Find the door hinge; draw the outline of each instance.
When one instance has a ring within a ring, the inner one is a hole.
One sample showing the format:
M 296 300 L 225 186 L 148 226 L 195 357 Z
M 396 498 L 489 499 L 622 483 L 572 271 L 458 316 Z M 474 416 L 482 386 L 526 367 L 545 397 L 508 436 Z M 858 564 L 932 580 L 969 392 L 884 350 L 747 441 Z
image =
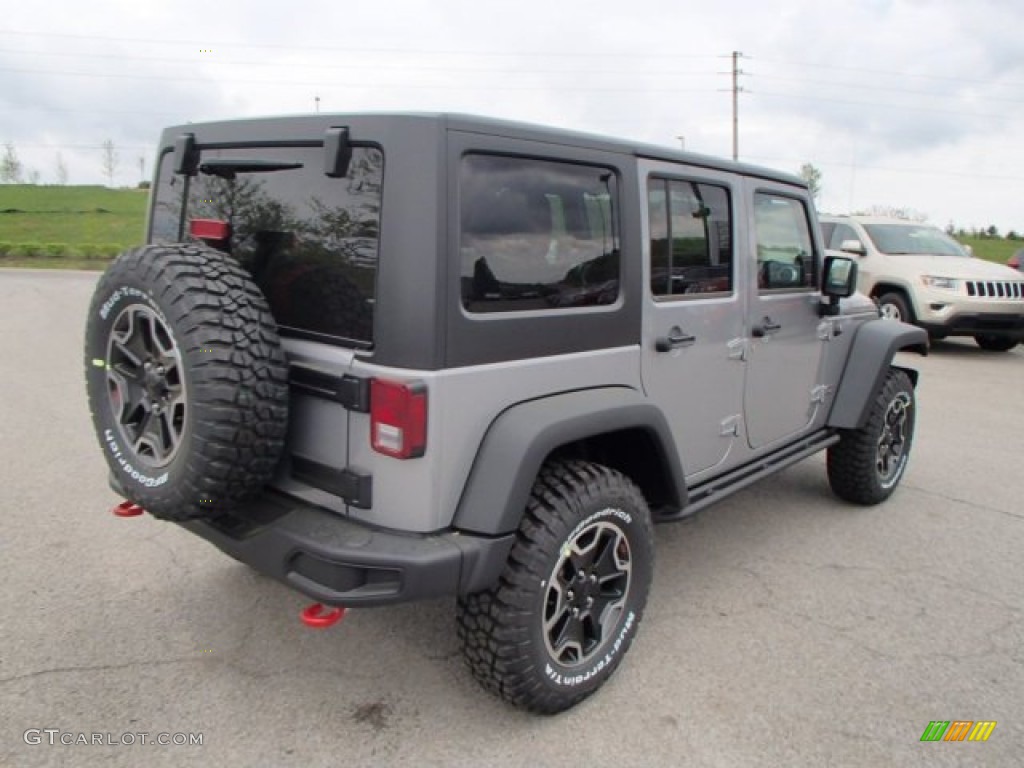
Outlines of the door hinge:
M 824 341 L 829 341 L 832 337 L 832 323 L 825 321 L 818 325 L 817 330 L 817 339 Z
M 739 435 L 739 427 L 741 420 L 741 415 L 737 414 L 728 417 L 721 422 L 721 436 L 730 437 L 734 437 Z
M 341 376 L 307 365 L 292 363 L 289 367 L 289 384 L 297 390 L 325 399 L 340 403 L 347 410 L 363 413 L 369 413 L 369 379 L 346 374 Z
M 297 454 L 291 454 L 291 475 L 295 479 L 339 497 L 348 505 L 362 509 L 372 509 L 372 475 L 352 468 L 337 469 Z

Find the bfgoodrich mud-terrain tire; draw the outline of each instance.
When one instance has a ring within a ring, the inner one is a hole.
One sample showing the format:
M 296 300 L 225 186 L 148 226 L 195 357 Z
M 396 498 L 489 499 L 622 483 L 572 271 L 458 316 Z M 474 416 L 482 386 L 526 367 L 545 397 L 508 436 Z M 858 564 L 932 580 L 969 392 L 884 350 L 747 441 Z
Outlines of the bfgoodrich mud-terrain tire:
M 597 690 L 614 672 L 632 642 L 642 616 L 652 578 L 653 538 L 649 510 L 641 493 L 627 477 L 606 467 L 579 461 L 547 464 L 536 482 L 507 565 L 496 588 L 466 596 L 459 601 L 458 622 L 464 655 L 474 676 L 486 688 L 515 705 L 540 713 L 554 713 L 570 708 Z
M 912 444 L 916 413 L 915 395 L 912 383 L 905 372 L 891 368 L 872 404 L 867 422 L 861 429 L 843 431 L 840 442 L 828 449 L 827 468 L 828 476 L 833 492 L 842 499 L 862 505 L 878 504 L 890 496 L 904 473 Z
M 121 254 L 99 281 L 88 313 L 85 346 L 86 384 L 95 430 L 112 473 L 128 499 L 159 517 L 175 521 L 230 512 L 240 501 L 257 492 L 269 480 L 282 452 L 287 422 L 287 368 L 276 327 L 263 296 L 239 265 L 223 253 L 198 245 L 145 246 Z

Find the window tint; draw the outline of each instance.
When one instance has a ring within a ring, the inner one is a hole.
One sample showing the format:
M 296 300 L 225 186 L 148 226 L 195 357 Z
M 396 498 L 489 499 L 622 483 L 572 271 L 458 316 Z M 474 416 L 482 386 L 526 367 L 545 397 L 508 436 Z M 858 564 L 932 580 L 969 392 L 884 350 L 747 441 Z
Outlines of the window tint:
M 834 224 L 835 228 L 830 238 L 826 238 L 826 247 L 836 250 L 840 250 L 843 242 L 851 240 L 860 241 L 860 238 L 851 226 L 844 224 Z
M 786 289 L 797 290 L 817 287 L 816 264 L 808 215 L 802 200 L 764 193 L 757 193 L 754 200 L 757 253 L 758 283 L 761 290 Z
M 592 306 L 615 303 L 619 292 L 618 204 L 615 173 L 606 168 L 524 158 L 470 153 L 462 158 L 460 169 L 460 225 L 461 289 L 463 305 L 470 312 L 496 312 Z
M 655 177 L 648 180 L 648 202 L 650 233 L 651 291 L 657 297 L 728 292 L 732 290 L 732 245 L 728 190 L 716 186 Z
M 201 149 L 199 173 L 188 180 L 184 233 L 178 231 L 186 179 L 172 173 L 173 154 L 166 154 L 161 163 L 152 218 L 151 241 L 169 243 L 188 239 L 188 221 L 195 218 L 228 221 L 232 235 L 224 248 L 248 270 L 266 297 L 277 323 L 285 330 L 324 334 L 360 343 L 371 343 L 380 221 L 383 153 L 376 148 L 355 147 L 347 178 L 328 178 L 323 172 L 323 150 L 319 147 L 257 147 L 253 148 Z

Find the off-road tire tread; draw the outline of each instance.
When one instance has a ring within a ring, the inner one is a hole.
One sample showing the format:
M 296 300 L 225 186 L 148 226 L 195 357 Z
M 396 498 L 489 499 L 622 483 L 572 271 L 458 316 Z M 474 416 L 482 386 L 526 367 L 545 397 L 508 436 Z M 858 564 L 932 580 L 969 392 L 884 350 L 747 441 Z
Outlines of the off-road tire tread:
M 913 403 L 914 391 L 910 378 L 901 370 L 890 368 L 883 383 L 872 404 L 869 417 L 863 428 L 843 431 L 839 442 L 827 450 L 827 474 L 831 488 L 838 497 L 853 503 L 866 506 L 878 504 L 890 496 L 898 482 L 889 488 L 883 488 L 878 480 L 876 465 L 878 442 L 882 421 L 892 400 L 902 391 L 910 393 Z M 912 433 L 908 439 L 912 443 Z M 916 403 L 912 406 L 916 411 Z
M 554 693 L 543 685 L 543 670 L 537 669 L 528 652 L 532 622 L 537 620 L 532 608 L 535 586 L 549 577 L 548 560 L 562 543 L 561 534 L 568 534 L 579 521 L 577 509 L 588 501 L 611 494 L 627 499 L 638 508 L 647 510 L 646 502 L 640 490 L 623 474 L 605 466 L 577 460 L 546 463 L 536 480 L 508 562 L 497 587 L 460 597 L 457 611 L 458 633 L 466 663 L 474 677 L 484 688 L 516 706 L 536 713 L 553 714 L 574 706 L 597 689 Z M 649 557 L 646 563 L 634 563 L 634 577 L 650 583 L 652 564 Z M 648 552 L 653 550 L 653 532 L 649 515 L 643 515 L 643 530 L 648 542 Z M 625 654 L 634 632 L 614 661 L 605 671 L 609 676 Z M 638 625 L 644 608 L 642 602 L 634 608 Z
M 288 368 L 275 322 L 264 297 L 244 269 L 226 254 L 198 244 L 144 246 L 124 252 L 100 279 L 90 310 L 87 334 L 94 334 L 99 305 L 117 288 L 127 283 L 145 287 L 165 314 L 177 339 L 191 387 L 187 394 L 193 429 L 180 450 L 188 450 L 186 468 L 177 483 L 155 488 L 124 487 L 130 499 L 161 519 L 180 520 L 221 515 L 259 492 L 270 479 L 283 451 L 288 417 Z M 107 407 L 105 391 L 96 392 L 89 386 L 89 405 L 98 434 L 108 425 L 99 415 Z M 119 469 L 104 450 L 116 478 Z M 87 350 L 86 367 L 92 364 Z

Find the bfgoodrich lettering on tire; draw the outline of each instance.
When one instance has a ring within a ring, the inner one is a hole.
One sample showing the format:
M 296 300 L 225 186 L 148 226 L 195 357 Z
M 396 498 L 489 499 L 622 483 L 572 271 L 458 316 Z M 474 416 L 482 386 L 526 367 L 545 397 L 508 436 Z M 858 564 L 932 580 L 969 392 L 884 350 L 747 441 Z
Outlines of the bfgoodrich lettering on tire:
M 158 517 L 177 520 L 222 514 L 259 490 L 270 478 L 282 452 L 287 421 L 287 367 L 274 322 L 263 296 L 238 264 L 220 252 L 199 245 L 146 246 L 123 253 L 100 279 L 90 307 L 85 340 L 86 382 L 94 426 L 109 467 L 128 498 Z
M 913 386 L 907 374 L 897 369 L 891 368 L 872 403 L 868 419 L 861 429 L 844 431 L 839 443 L 828 449 L 827 460 L 828 479 L 833 490 L 841 499 L 868 506 L 879 503 L 890 497 L 902 477 L 906 467 L 913 438 L 916 414 L 915 396 Z
M 571 707 L 597 690 L 613 674 L 635 637 L 650 587 L 653 559 L 653 535 L 648 507 L 638 488 L 625 476 L 606 467 L 578 460 L 547 464 L 537 480 L 507 564 L 496 588 L 467 596 L 459 601 L 458 620 L 464 655 L 474 676 L 487 688 L 517 706 L 541 713 L 555 713 Z

